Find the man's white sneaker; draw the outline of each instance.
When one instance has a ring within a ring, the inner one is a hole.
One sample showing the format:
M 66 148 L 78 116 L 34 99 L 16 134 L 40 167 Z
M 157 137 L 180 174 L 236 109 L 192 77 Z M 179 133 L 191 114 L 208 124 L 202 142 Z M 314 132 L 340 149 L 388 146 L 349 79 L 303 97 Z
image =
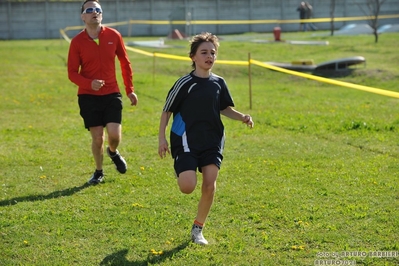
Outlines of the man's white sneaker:
M 197 244 L 206 245 L 208 244 L 208 242 L 203 236 L 202 231 L 202 227 L 198 226 L 199 225 L 194 224 L 191 231 L 191 237 L 193 242 Z

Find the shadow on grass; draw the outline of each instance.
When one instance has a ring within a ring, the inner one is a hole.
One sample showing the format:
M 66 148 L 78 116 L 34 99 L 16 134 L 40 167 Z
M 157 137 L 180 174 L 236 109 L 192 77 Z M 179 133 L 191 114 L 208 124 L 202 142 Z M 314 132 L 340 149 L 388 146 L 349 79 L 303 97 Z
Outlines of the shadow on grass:
M 40 195 L 28 196 L 18 197 L 6 200 L 0 201 L 0 207 L 14 205 L 21 202 L 29 202 L 40 201 L 44 200 L 57 198 L 66 196 L 70 196 L 82 190 L 87 187 L 92 186 L 86 183 L 82 185 L 77 187 L 69 188 L 59 191 L 55 191 L 49 194 L 45 195 Z
M 147 260 L 139 261 L 129 261 L 125 258 L 129 250 L 128 249 L 124 249 L 112 254 L 107 256 L 101 261 L 100 266 L 136 266 L 157 264 L 164 261 L 169 258 L 172 258 L 175 254 L 184 249 L 189 245 L 190 241 L 186 241 L 171 250 L 165 251 L 160 255 L 149 255 Z
M 312 73 L 314 75 L 326 78 L 337 78 L 350 76 L 356 69 L 350 68 L 346 68 L 348 69 L 330 70 L 331 69 L 322 70 L 317 70 Z

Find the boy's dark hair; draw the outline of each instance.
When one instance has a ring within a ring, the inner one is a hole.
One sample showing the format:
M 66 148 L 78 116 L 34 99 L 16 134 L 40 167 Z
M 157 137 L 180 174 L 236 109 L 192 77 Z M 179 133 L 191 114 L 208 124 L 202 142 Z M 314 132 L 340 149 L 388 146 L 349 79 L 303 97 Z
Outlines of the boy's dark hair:
M 81 8 L 81 13 L 83 13 L 84 9 L 84 5 L 88 2 L 95 2 L 99 3 L 99 0 L 85 0 L 82 5 Z

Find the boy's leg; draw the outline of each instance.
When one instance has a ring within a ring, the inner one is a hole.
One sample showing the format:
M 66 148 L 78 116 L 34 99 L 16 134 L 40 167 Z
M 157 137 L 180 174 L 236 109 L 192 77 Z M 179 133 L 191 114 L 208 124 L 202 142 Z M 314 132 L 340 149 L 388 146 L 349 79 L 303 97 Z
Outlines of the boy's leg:
M 191 237 L 193 242 L 199 244 L 205 245 L 209 242 L 204 238 L 202 233 L 203 227 L 208 215 L 214 199 L 214 195 L 216 190 L 216 181 L 218 174 L 219 169 L 216 165 L 212 164 L 202 167 L 203 180 L 202 187 L 202 192 L 200 200 L 198 207 L 197 215 L 192 228 L 191 233 Z
M 198 160 L 194 154 L 182 152 L 175 157 L 174 162 L 174 168 L 175 172 L 178 177 L 177 182 L 181 192 L 185 194 L 189 194 L 193 192 L 196 188 L 197 180 L 196 172 L 198 164 Z
M 189 194 L 193 192 L 196 186 L 197 182 L 196 171 L 190 170 L 186 170 L 188 171 L 181 172 L 177 180 L 180 191 L 185 194 Z
M 199 204 L 198 205 L 198 210 L 196 220 L 201 223 L 204 224 L 214 200 L 214 196 L 216 189 L 216 180 L 218 175 L 219 169 L 216 165 L 213 164 L 202 167 L 203 182 L 201 190 L 202 192 Z

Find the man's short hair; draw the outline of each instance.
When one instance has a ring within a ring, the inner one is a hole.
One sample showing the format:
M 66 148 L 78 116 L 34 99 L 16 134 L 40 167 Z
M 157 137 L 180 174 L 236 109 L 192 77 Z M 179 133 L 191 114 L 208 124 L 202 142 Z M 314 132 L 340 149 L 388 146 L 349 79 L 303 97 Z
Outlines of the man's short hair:
M 81 8 L 81 13 L 83 13 L 84 9 L 84 5 L 88 2 L 95 2 L 99 3 L 99 0 L 85 0 L 82 5 Z

